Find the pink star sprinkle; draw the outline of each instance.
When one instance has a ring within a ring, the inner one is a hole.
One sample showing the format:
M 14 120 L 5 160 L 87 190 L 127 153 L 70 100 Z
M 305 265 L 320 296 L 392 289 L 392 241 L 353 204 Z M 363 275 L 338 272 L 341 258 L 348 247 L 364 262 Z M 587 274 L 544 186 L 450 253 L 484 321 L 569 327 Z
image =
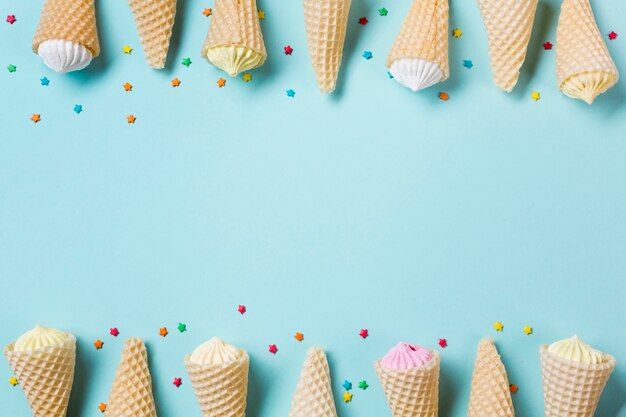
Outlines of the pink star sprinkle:
M 446 339 L 439 339 L 438 345 L 439 344 L 441 348 L 446 348 L 448 346 L 447 341 Z
M 608 36 L 610 40 L 615 40 L 617 38 L 618 34 L 616 32 L 612 31 L 608 34 Z
M 275 344 L 271 344 L 270 346 L 269 344 L 269 349 L 268 349 L 270 353 L 275 354 L 277 353 L 278 349 L 276 345 Z
M 182 379 L 178 377 L 175 377 L 172 383 L 178 388 L 182 385 Z
M 288 45 L 284 47 L 284 51 L 285 55 L 292 55 L 293 51 L 293 48 L 289 45 Z
M 17 19 L 16 19 L 15 15 L 8 15 L 6 19 L 7 22 L 12 25 L 12 24 L 16 22 Z
M 245 305 L 239 305 L 238 308 L 238 312 L 243 315 L 247 311 Z
M 113 337 L 117 337 L 119 334 L 120 333 L 117 328 L 110 328 L 110 335 L 115 336 Z
M 361 329 L 359 333 L 360 336 L 364 339 L 368 337 L 369 335 L 369 333 L 367 329 Z

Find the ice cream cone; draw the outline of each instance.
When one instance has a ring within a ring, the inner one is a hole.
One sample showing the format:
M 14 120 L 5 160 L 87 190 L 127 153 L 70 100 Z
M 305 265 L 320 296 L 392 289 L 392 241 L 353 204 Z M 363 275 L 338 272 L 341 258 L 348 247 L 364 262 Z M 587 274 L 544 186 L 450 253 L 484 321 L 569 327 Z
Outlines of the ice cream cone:
M 184 359 L 191 383 L 204 417 L 244 417 L 245 415 L 248 382 L 249 356 L 245 351 L 239 359 L 216 365 L 208 364 L 198 364 L 191 361 L 189 355 Z
M 331 386 L 331 381 L 329 367 L 325 353 L 323 349 L 316 347 L 309 348 L 300 376 L 292 402 L 289 417 L 337 417 L 337 414 Z
M 130 338 L 125 341 L 121 359 L 112 386 L 106 409 L 105 417 L 156 417 L 156 410 L 152 390 L 152 380 L 148 365 L 147 350 L 142 340 L 138 338 Z
M 5 348 L 4 353 L 13 371 L 29 402 L 35 417 L 65 417 L 73 381 L 76 355 L 76 338 L 72 334 L 61 345 L 41 347 L 33 350 L 25 351 L 14 351 L 15 341 Z
M 540 346 L 540 353 L 543 383 L 544 399 L 544 411 L 545 417 L 593 417 L 599 400 L 607 381 L 616 365 L 616 359 L 610 355 L 606 355 L 606 360 L 599 364 L 586 364 L 562 358 L 548 351 L 547 346 Z
M 492 339 L 484 338 L 479 343 L 478 350 L 471 382 L 470 399 L 467 417 L 514 417 L 514 411 L 512 403 L 510 388 L 506 371 Z
M 528 44 L 531 36 L 538 0 L 477 0 L 487 32 L 489 43 L 491 68 L 496 86 L 507 92 L 511 92 L 518 82 L 520 71 L 526 56 Z
M 449 11 L 448 0 L 414 0 L 401 28 L 390 50 L 387 60 L 387 66 L 395 80 L 414 91 L 423 89 L 447 79 L 449 75 L 448 50 L 448 29 Z
M 144 52 L 147 60 L 150 66 L 156 69 L 161 69 L 165 67 L 166 60 L 175 19 L 177 0 L 129 0 L 129 4 L 132 9 Z
M 394 417 L 438 417 L 438 403 L 440 356 L 438 352 L 432 351 L 432 359 L 423 366 L 406 369 L 388 369 L 382 366 L 378 360 L 375 364 L 375 368 L 385 393 L 390 408 Z
M 557 79 L 560 90 L 569 97 L 582 99 L 590 105 L 598 95 L 603 93 L 616 84 L 619 78 L 619 74 L 599 31 L 590 4 L 588 0 L 564 0 L 562 5 L 557 29 L 556 50 Z
M 215 0 L 212 19 L 208 33 L 201 53 L 210 63 L 223 70 L 233 77 L 241 72 L 259 67 L 265 62 L 267 55 L 260 26 L 256 0 Z
M 330 93 L 335 90 L 342 59 L 347 23 L 351 0 L 304 0 L 304 14 L 308 48 L 320 91 L 324 93 Z

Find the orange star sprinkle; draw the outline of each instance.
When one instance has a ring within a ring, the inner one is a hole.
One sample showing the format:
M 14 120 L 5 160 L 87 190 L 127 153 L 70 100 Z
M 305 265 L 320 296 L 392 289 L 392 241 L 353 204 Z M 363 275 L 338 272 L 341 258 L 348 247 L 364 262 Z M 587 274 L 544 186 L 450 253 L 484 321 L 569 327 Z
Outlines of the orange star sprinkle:
M 449 97 L 448 93 L 444 92 L 440 92 L 439 94 L 439 98 L 444 101 L 446 101 L 450 98 Z
M 132 91 L 133 87 L 130 83 L 126 82 L 123 86 L 125 90 L 125 91 L 130 92 L 128 91 Z
M 32 114 L 31 118 L 30 119 L 35 123 L 37 123 L 41 121 L 41 115 L 39 114 Z
M 94 346 L 97 350 L 102 349 L 104 342 L 98 339 L 93 344 Z
M 174 78 L 176 79 L 171 80 L 171 83 L 172 87 L 179 87 L 181 83 L 181 82 L 178 78 Z
M 304 337 L 303 333 L 297 332 L 296 333 L 294 337 L 296 340 L 300 342 L 303 341 Z
M 127 122 L 130 124 L 134 124 L 136 120 L 136 117 L 135 116 L 131 114 L 132 115 L 127 116 Z
M 160 336 L 164 337 L 168 335 L 168 332 L 166 327 L 162 327 L 164 328 L 160 328 L 159 332 Z
M 104 403 L 100 403 L 98 407 L 98 408 L 103 414 L 106 410 L 106 404 Z
M 514 394 L 518 392 L 519 388 L 518 386 L 514 384 L 510 384 L 510 392 Z
M 204 8 L 203 10 L 203 14 L 207 17 L 211 16 L 212 14 L 212 9 L 210 8 Z
M 225 87 L 226 83 L 226 79 L 225 81 L 224 79 L 220 77 L 217 82 L 218 87 L 223 88 L 221 87 Z

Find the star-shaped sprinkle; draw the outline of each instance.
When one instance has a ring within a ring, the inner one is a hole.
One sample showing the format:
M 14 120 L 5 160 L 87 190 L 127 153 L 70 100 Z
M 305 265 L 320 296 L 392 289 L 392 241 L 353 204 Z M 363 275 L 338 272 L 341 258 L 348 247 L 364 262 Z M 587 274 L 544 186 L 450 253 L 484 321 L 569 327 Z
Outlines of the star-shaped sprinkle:
M 106 404 L 104 403 L 100 403 L 98 407 L 98 408 L 103 414 L 106 410 Z
M 120 334 L 119 330 L 115 327 L 114 328 L 110 328 L 110 335 L 114 337 L 116 337 Z
M 247 83 L 251 81 L 252 79 L 252 75 L 250 73 L 246 72 L 245 71 L 242 75 L 242 77 L 243 81 Z
M 130 124 L 134 124 L 136 120 L 136 118 L 133 114 L 127 116 L 127 122 Z
M 518 386 L 514 384 L 510 384 L 510 392 L 513 394 L 517 393 L 519 391 L 519 387 Z
M 126 82 L 123 86 L 124 90 L 127 92 L 128 92 L 132 91 L 133 87 L 130 83 Z
M 264 11 L 260 10 L 258 12 L 258 16 L 260 20 L 264 20 L 265 19 L 266 13 Z
M 290 89 L 286 91 L 287 96 L 291 98 L 294 98 L 296 93 L 294 90 Z
M 533 331 L 532 327 L 528 326 L 527 324 L 523 329 L 523 331 L 526 335 L 530 335 L 534 332 Z
M 238 307 L 237 311 L 242 315 L 246 313 L 247 311 L 246 306 L 244 305 L 238 305 Z
M 456 38 L 460 38 L 462 36 L 463 32 L 460 28 L 456 28 L 455 30 L 454 28 L 452 35 Z
M 361 329 L 358 335 L 364 339 L 365 339 L 369 336 L 369 332 L 368 329 Z
M 293 48 L 289 45 L 288 45 L 284 47 L 284 51 L 285 55 L 292 55 L 293 51 Z
M 449 100 L 449 94 L 446 92 L 440 92 L 438 96 L 440 100 L 445 101 Z
M 343 395 L 343 399 L 345 403 L 351 402 L 353 396 L 354 395 L 349 392 L 345 392 Z
M 168 335 L 168 331 L 166 327 L 163 327 L 159 329 L 159 332 L 160 336 L 165 337 Z
M 386 8 L 382 7 L 383 8 L 378 9 L 378 12 L 380 16 L 384 16 L 383 17 L 388 15 L 388 10 Z
M 502 332 L 504 327 L 502 323 L 498 321 L 494 323 L 493 326 L 496 331 Z
M 448 346 L 447 341 L 444 337 L 443 339 L 439 339 L 439 341 L 438 343 L 441 348 L 446 348 Z
M 17 19 L 16 19 L 15 15 L 8 15 L 6 19 L 7 22 L 12 25 L 12 24 L 16 22 Z
M 618 35 L 615 31 L 611 31 L 608 35 L 609 40 L 615 40 L 618 36 Z
M 469 69 L 471 69 L 473 66 L 473 62 L 470 60 L 464 60 L 463 62 L 463 66 Z
M 359 17 L 358 23 L 362 25 L 366 25 L 369 21 L 368 21 L 367 17 L 361 17 L 360 19 Z
M 303 333 L 299 332 L 296 332 L 296 334 L 294 336 L 295 339 L 300 342 L 304 340 L 304 336 Z
M 365 380 L 361 380 L 363 381 L 359 381 L 358 386 L 359 389 L 366 390 L 369 386 Z
M 171 80 L 171 83 L 172 87 L 179 87 L 181 83 L 181 81 L 177 78 L 175 78 Z
M 17 67 L 15 65 L 11 64 L 7 66 L 7 69 L 9 73 L 13 73 L 16 72 Z
M 182 65 L 187 66 L 185 67 L 189 67 L 192 63 L 191 59 L 188 56 L 187 58 L 183 58 L 182 61 Z
M 73 107 L 74 112 L 77 112 L 75 113 L 80 114 L 83 110 L 83 109 L 82 105 L 78 104 L 75 104 L 74 109 Z
M 371 51 L 364 51 L 362 55 L 363 58 L 367 60 L 371 60 L 369 59 L 373 58 L 373 55 Z
M 346 391 L 350 391 L 351 390 L 353 386 L 352 382 L 348 381 L 349 380 L 344 380 L 342 386 Z
M 553 44 L 550 42 L 548 41 L 543 44 L 544 51 L 545 50 L 551 50 L 553 48 Z
M 175 377 L 172 382 L 178 389 L 182 384 L 182 379 L 179 377 Z
M 10 377 L 8 381 L 14 388 L 17 384 L 18 386 L 18 380 L 14 377 Z
M 226 85 L 226 80 L 221 77 L 217 80 L 217 84 L 219 88 L 225 87 Z
M 44 77 L 40 79 L 40 82 L 42 86 L 49 86 L 50 82 L 48 78 L 46 77 Z
M 180 333 L 184 333 L 187 329 L 187 325 L 183 323 L 179 323 L 177 327 L 177 328 Z
M 94 347 L 98 350 L 102 349 L 103 347 L 104 342 L 99 339 L 93 343 Z
M 41 121 L 41 115 L 39 114 L 32 114 L 31 118 L 29 119 L 35 123 L 37 123 Z
M 539 92 L 538 91 L 534 91 L 531 93 L 531 97 L 534 101 L 538 101 L 541 97 Z
M 126 54 L 131 54 L 133 50 L 133 48 L 128 45 L 124 45 L 126 46 L 123 46 L 123 53 Z
M 213 12 L 211 8 L 204 8 L 202 14 L 206 16 L 207 17 L 211 16 Z
M 275 344 L 271 344 L 268 349 L 270 353 L 275 354 L 278 352 L 278 349 L 276 345 Z

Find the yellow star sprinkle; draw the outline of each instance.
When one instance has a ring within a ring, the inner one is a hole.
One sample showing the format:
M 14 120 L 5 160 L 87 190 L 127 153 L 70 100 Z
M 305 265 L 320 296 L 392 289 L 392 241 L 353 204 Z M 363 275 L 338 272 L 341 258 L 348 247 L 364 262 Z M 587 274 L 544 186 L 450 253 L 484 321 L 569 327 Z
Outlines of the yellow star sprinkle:
M 244 74 L 243 72 L 242 78 L 246 83 L 250 82 L 252 79 L 252 77 L 250 73 L 245 72 Z
M 533 331 L 532 327 L 531 327 L 527 325 L 523 328 L 524 333 L 527 335 L 529 335 L 533 333 Z
M 531 94 L 531 98 L 535 101 L 538 101 L 541 97 L 539 92 L 535 91 L 534 90 Z
M 259 9 L 258 14 L 259 19 L 263 20 L 265 19 L 265 15 L 266 15 L 264 11 L 260 10 Z
M 351 401 L 353 395 L 349 392 L 346 391 L 343 395 L 343 399 L 345 403 L 347 403 Z
M 123 48 L 123 52 L 126 54 L 131 54 L 131 53 L 133 50 L 134 49 L 129 46 L 130 45 L 125 45 Z
M 10 384 L 14 387 L 19 384 L 18 383 L 18 382 L 16 378 L 15 377 L 11 377 L 10 379 L 9 377 L 9 384 Z
M 504 327 L 502 323 L 498 321 L 494 323 L 493 326 L 496 331 L 502 332 Z
M 459 28 L 457 28 L 453 30 L 453 37 L 458 38 L 460 38 L 461 37 L 463 33 L 461 29 Z

